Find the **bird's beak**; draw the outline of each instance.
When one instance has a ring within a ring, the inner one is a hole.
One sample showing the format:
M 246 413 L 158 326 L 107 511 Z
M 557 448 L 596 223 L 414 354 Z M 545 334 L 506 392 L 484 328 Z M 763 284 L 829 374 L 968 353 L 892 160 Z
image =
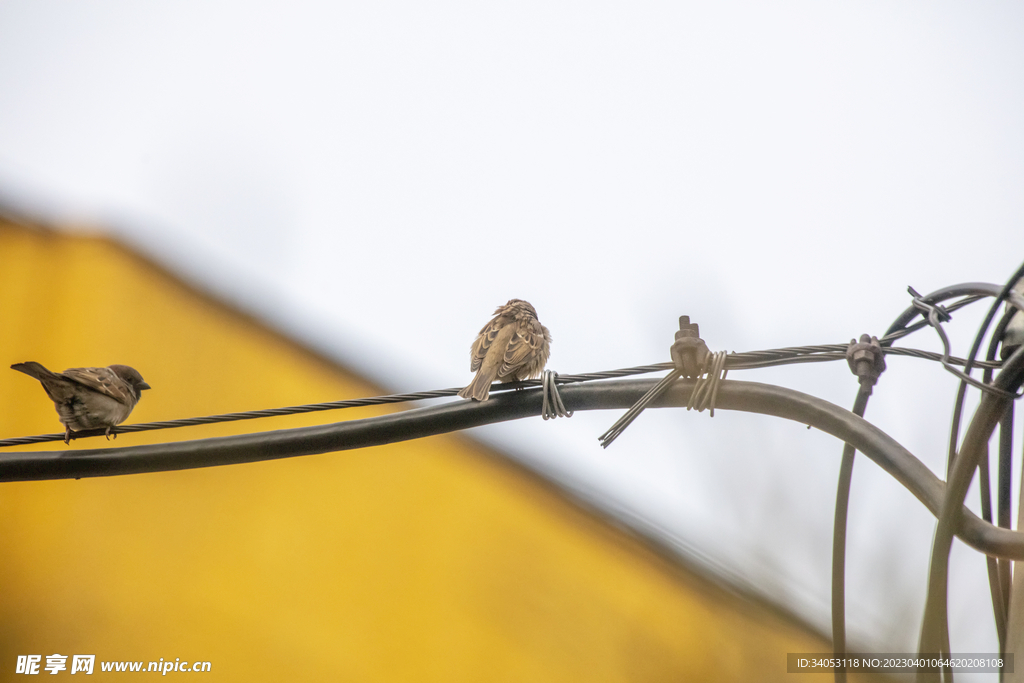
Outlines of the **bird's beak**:
M 140 391 L 142 390 L 146 390 L 151 389 L 150 385 L 144 381 L 143 382 L 137 385 L 137 386 Z

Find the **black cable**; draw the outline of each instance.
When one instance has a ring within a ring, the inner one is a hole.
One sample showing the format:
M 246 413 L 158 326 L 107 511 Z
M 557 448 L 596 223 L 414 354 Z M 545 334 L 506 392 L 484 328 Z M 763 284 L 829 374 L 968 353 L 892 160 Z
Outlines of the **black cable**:
M 74 451 L 0 452 L 0 482 L 63 479 L 156 472 L 236 464 L 369 447 L 436 435 L 488 424 L 541 415 L 543 399 L 540 389 L 498 394 L 486 402 L 458 401 L 373 417 L 316 426 L 187 441 Z M 940 512 L 946 485 L 922 462 L 878 427 L 827 401 L 792 389 L 753 382 L 722 380 L 717 398 L 717 409 L 764 414 L 809 425 L 852 445 L 891 475 L 936 516 Z M 568 410 L 627 409 L 657 382 L 652 379 L 630 379 L 563 386 L 559 391 Z M 956 536 L 979 552 L 1024 561 L 1024 533 L 987 524 L 965 506 L 960 513 Z M 686 407 L 695 382 L 681 379 L 650 407 Z
M 845 658 L 846 650 L 845 605 L 845 571 L 846 539 L 849 499 L 854 461 L 856 450 L 849 442 L 844 447 L 837 486 L 833 538 L 832 585 L 832 618 L 833 650 L 836 657 L 841 660 Z M 852 412 L 858 417 L 863 417 L 871 391 L 862 387 L 858 392 Z M 845 667 L 836 667 L 833 672 L 837 683 L 844 683 L 847 677 Z
M 996 524 L 1004 528 L 1012 528 L 1011 513 L 1012 489 L 1012 442 L 1014 418 L 1014 405 L 1011 401 L 1000 421 L 999 428 L 999 441 L 998 460 L 999 464 L 998 479 L 998 511 Z M 1005 613 L 1009 612 L 1009 598 L 1011 586 L 1011 564 L 1004 559 L 998 562 L 998 572 Z M 1000 652 L 1004 652 L 1002 647 L 1005 643 L 1005 637 L 1000 642 L 1001 648 Z
M 919 647 L 920 654 L 950 654 L 947 604 L 948 598 L 949 556 L 960 521 L 960 514 L 974 471 L 985 452 L 991 435 L 1012 399 L 990 393 L 984 392 L 977 410 L 969 425 L 960 452 L 955 460 L 944 492 L 942 505 L 935 531 L 929 571 L 928 591 Z M 1024 381 L 1024 346 L 1007 359 L 1004 369 L 993 379 L 993 384 L 1000 389 L 1015 391 Z M 937 680 L 937 676 L 918 673 L 918 681 Z
M 1008 621 L 1008 594 L 1004 594 L 1000 572 L 1000 566 L 1003 560 L 986 555 L 986 566 L 989 583 L 997 636 L 1000 646 L 1000 654 L 1004 652 L 1002 644 L 1006 642 L 1006 637 Z M 982 517 L 984 521 L 991 523 L 992 519 L 989 461 L 987 454 L 981 458 L 979 465 L 979 477 Z
M 949 653 L 948 615 L 947 611 L 948 565 L 956 519 L 955 501 L 962 503 L 981 454 L 972 452 L 970 458 L 954 457 L 967 382 L 961 380 L 953 417 L 949 445 L 949 459 L 952 466 L 948 468 L 948 487 L 934 537 L 929 575 L 928 591 L 919 647 L 922 653 Z M 991 418 L 993 430 L 1010 400 L 983 391 L 980 405 L 971 422 L 968 436 L 978 440 Z M 1000 290 L 979 329 L 964 368 L 969 375 L 982 342 L 999 306 L 1024 273 L 1023 263 Z M 1003 389 L 1016 390 L 1019 385 L 1012 362 L 1021 363 L 1022 354 L 1020 350 L 1008 359 L 999 375 L 993 380 L 993 384 Z M 969 440 L 965 437 L 964 447 L 960 455 L 964 455 Z M 999 406 L 998 414 L 992 415 L 995 406 Z M 987 437 L 981 446 L 988 444 Z
M 1002 285 L 991 283 L 964 283 L 939 289 L 925 296 L 924 300 L 929 303 L 939 303 L 960 296 L 965 296 L 965 301 L 945 307 L 947 311 L 951 312 L 962 306 L 984 298 L 997 297 L 1002 293 Z M 908 326 L 909 322 L 919 315 L 920 311 L 911 304 L 892 324 L 886 332 L 884 339 L 904 329 L 911 331 L 927 325 L 927 321 L 920 321 L 912 326 Z
M 833 652 L 837 659 L 844 659 L 846 651 L 845 607 L 845 561 L 849 500 L 856 449 L 849 443 L 845 443 L 837 485 L 833 535 L 832 590 L 832 618 Z M 995 285 L 974 283 L 944 288 L 925 297 L 926 301 L 944 301 L 948 298 L 966 295 L 964 299 L 951 304 L 944 309 L 947 314 L 973 302 L 998 293 Z M 882 346 L 890 345 L 894 341 L 930 324 L 918 306 L 910 306 L 890 327 L 887 333 L 879 342 Z M 860 385 L 852 412 L 859 417 L 863 417 L 871 392 L 870 386 Z M 847 679 L 845 667 L 835 667 L 834 672 L 835 683 L 844 683 Z M 920 313 L 923 319 L 910 326 L 910 321 Z M 990 515 L 985 521 L 992 522 Z M 990 558 L 990 564 L 995 561 Z
M 1005 653 L 1009 607 L 1011 568 L 1009 561 L 986 556 L 987 567 L 997 635 L 1001 654 Z M 998 526 L 1011 529 L 1011 508 L 1012 440 L 1002 438 L 1006 425 L 1000 425 L 1000 447 L 998 455 L 996 517 Z M 979 464 L 979 476 L 983 518 L 987 521 L 993 521 L 991 506 L 991 482 L 989 458 L 987 452 Z M 1015 313 L 1012 308 L 1005 312 L 993 331 L 986 356 L 987 360 L 994 360 L 1007 326 Z M 993 373 L 991 369 L 984 369 L 983 382 L 990 383 Z M 1012 432 L 1013 405 L 1008 410 L 1010 431 Z

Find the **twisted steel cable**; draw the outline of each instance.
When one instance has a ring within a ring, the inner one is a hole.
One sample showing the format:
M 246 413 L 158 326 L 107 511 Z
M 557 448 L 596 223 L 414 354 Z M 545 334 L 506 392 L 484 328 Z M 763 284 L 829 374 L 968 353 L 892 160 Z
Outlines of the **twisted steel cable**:
M 213 415 L 119 426 L 112 430 L 112 434 L 132 433 L 176 428 L 367 406 L 383 405 L 455 396 L 462 387 L 389 395 Z M 725 370 L 752 369 L 799 363 L 832 361 L 845 359 L 846 344 L 834 344 L 785 348 L 728 354 L 725 361 Z M 671 362 L 667 362 L 591 373 L 559 375 L 553 379 L 558 385 L 618 378 L 668 370 L 674 367 Z M 19 437 L 0 440 L 0 448 L 64 440 L 63 432 L 33 436 Z M 885 354 L 906 356 L 941 362 L 943 354 L 915 349 L 892 347 L 884 349 Z M 491 392 L 501 392 L 543 385 L 541 380 L 527 380 L 495 386 Z M 71 433 L 74 439 L 104 435 L 105 430 L 99 429 Z M 974 366 L 997 369 L 1002 365 L 996 361 L 975 361 Z M 953 357 L 948 362 L 964 365 L 967 361 Z

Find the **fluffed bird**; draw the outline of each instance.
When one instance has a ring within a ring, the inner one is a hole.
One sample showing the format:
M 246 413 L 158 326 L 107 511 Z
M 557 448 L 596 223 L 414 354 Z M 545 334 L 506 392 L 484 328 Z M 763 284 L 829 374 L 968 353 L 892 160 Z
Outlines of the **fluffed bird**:
M 65 427 L 65 444 L 69 443 L 72 431 L 105 428 L 108 440 L 112 428 L 126 420 L 141 397 L 141 391 L 151 388 L 138 371 L 126 365 L 112 365 L 108 367 L 72 368 L 56 374 L 36 362 L 14 363 L 11 368 L 39 380 L 50 399 L 54 402 L 60 421 Z
M 495 379 L 505 383 L 538 377 L 541 373 L 550 355 L 551 336 L 548 329 L 539 322 L 536 311 L 532 305 L 524 300 L 513 299 L 495 310 L 495 317 L 483 327 L 471 347 L 471 370 L 477 373 L 472 382 L 459 393 L 460 397 L 483 401 L 488 399 L 490 386 Z

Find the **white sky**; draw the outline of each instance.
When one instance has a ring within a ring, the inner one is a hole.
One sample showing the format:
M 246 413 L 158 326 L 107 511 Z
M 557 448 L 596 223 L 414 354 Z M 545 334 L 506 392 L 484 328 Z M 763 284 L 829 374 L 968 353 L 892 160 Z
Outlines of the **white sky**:
M 567 374 L 665 361 L 679 314 L 693 315 L 712 349 L 743 350 L 846 341 L 863 332 L 880 334 L 908 303 L 907 284 L 925 292 L 962 281 L 1005 281 L 1024 257 L 1024 9 L 1020 3 L 612 2 L 426 3 L 54 2 L 0 1 L 0 198 L 55 218 L 101 225 L 287 329 L 340 355 L 396 391 L 466 385 L 469 343 L 496 306 L 513 297 L 531 300 L 555 338 L 549 367 Z M 606 452 L 595 440 L 619 415 L 601 411 L 547 424 L 538 419 L 475 430 L 476 434 L 567 476 L 701 550 L 827 630 L 832 506 L 841 444 L 814 431 L 759 416 L 648 411 Z M 915 648 L 934 521 L 913 498 L 862 456 L 855 469 L 848 562 L 851 633 L 865 643 Z M 892 358 L 867 416 L 940 472 L 956 381 L 933 363 Z M 952 619 L 954 651 L 996 651 L 983 559 L 960 546 L 953 559 Z M 843 364 L 733 374 L 797 388 L 850 407 L 856 383 Z M 957 316 L 950 330 L 962 356 L 983 311 Z M 906 345 L 937 349 L 933 333 L 925 331 Z

